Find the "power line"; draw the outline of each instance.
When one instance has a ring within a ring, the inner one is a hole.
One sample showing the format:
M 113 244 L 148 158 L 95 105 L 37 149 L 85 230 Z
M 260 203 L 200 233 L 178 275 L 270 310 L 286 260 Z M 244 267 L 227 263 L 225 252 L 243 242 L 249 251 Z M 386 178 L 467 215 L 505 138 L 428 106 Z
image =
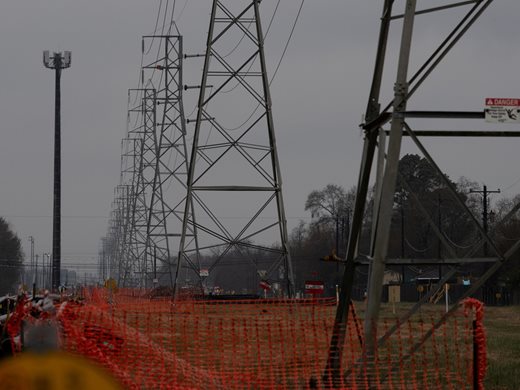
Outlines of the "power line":
M 160 0 L 159 6 L 156 19 L 154 30 L 152 36 L 155 36 L 156 32 L 157 32 L 161 11 L 163 0 Z M 154 40 L 153 38 L 148 49 L 145 54 L 145 55 L 149 54 L 154 42 Z
M 305 0 L 301 0 L 300 6 L 291 30 L 289 37 L 286 43 L 283 51 L 279 61 L 276 68 L 270 81 L 270 85 L 272 83 L 278 71 L 286 53 L 290 42 L 291 40 L 300 16 Z
M 267 38 L 272 25 L 279 6 L 281 0 L 278 0 L 265 33 L 263 39 L 264 37 L 264 43 Z M 236 89 L 240 84 L 238 81 L 234 86 L 227 90 L 223 91 L 220 92 L 222 93 L 229 93 Z M 250 71 L 254 63 L 254 60 L 252 60 L 251 63 L 245 73 L 247 75 Z M 233 51 L 235 50 L 246 35 L 245 31 L 241 39 Z M 225 58 L 232 53 L 228 53 L 228 55 L 222 57 Z M 249 30 L 249 25 L 248 28 Z
M 520 183 L 520 176 L 518 179 L 513 182 L 514 183 L 510 185 L 503 190 L 503 192 L 507 192 L 510 189 Z
M 292 26 L 291 31 L 285 45 L 281 56 L 278 62 L 274 72 L 269 82 L 269 86 L 271 86 L 274 80 L 286 54 L 289 44 L 291 40 L 300 16 L 305 0 L 302 0 L 299 7 L 296 17 Z M 238 126 L 233 128 L 223 128 L 227 131 L 234 131 L 239 129 L 245 125 L 255 114 L 261 105 L 262 104 L 258 104 L 248 118 Z
M 185 2 L 179 13 L 177 17 L 180 18 L 184 12 L 185 9 L 188 3 L 188 0 L 185 0 Z

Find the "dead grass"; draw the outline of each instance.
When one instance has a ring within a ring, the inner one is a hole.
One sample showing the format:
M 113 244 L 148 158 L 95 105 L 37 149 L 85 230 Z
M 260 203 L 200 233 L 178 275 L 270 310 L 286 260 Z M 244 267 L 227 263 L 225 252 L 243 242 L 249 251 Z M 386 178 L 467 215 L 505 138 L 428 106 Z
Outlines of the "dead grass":
M 520 390 L 520 306 L 500 307 L 494 307 L 486 306 L 485 311 L 484 322 L 486 330 L 488 361 L 488 366 L 486 375 L 485 386 L 487 390 Z M 433 316 L 437 317 L 443 313 L 444 305 L 425 305 L 421 310 L 420 316 L 425 317 Z M 405 303 L 397 305 L 396 316 L 402 314 L 413 305 Z M 383 307 L 382 315 L 389 318 L 394 317 L 391 306 L 387 305 Z
M 514 306 L 512 307 L 486 307 L 485 312 L 485 323 L 487 334 L 488 358 L 488 369 L 486 377 L 486 389 L 497 390 L 515 390 L 520 389 L 520 306 Z
M 510 307 L 485 307 L 485 313 L 484 322 L 486 331 L 488 362 L 485 384 L 485 388 L 489 390 L 520 390 L 520 305 Z M 440 318 L 444 310 L 444 305 L 427 305 L 423 306 L 416 315 L 412 317 L 412 322 L 418 322 L 421 318 L 428 321 L 432 318 Z M 407 312 L 414 305 L 410 303 L 396 304 L 394 315 L 392 305 L 387 304 L 382 306 L 381 318 L 395 319 Z M 360 302 L 357 306 L 360 318 L 364 317 L 364 306 Z

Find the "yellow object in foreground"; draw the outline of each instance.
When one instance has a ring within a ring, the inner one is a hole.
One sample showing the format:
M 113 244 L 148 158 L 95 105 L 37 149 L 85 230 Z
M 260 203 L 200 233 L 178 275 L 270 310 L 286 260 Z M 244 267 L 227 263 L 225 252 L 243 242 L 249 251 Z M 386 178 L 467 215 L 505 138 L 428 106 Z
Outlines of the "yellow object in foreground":
M 120 390 L 121 386 L 107 373 L 89 361 L 63 352 L 56 351 L 42 354 L 24 353 L 13 358 L 7 359 L 0 362 L 0 383 L 2 389 L 31 390 L 64 390 L 103 389 L 110 390 L 115 389 Z
M 105 288 L 106 288 L 114 292 L 117 292 L 118 288 L 116 279 L 110 278 L 106 280 L 104 284 Z

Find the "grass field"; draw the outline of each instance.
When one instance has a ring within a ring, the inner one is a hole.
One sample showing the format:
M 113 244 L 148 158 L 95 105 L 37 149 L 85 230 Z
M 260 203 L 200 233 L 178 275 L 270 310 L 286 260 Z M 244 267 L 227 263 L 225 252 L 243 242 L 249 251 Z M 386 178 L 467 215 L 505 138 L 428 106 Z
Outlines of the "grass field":
M 493 390 L 515 390 L 520 389 L 520 306 L 512 307 L 486 307 L 485 312 L 485 323 L 487 334 L 488 356 L 488 369 L 486 379 L 486 389 Z
M 486 390 L 520 390 L 520 306 L 502 307 L 497 307 L 485 306 L 484 322 L 486 330 L 488 354 L 488 366 L 485 383 Z M 421 310 L 425 314 L 442 313 L 443 305 L 425 305 Z M 404 313 L 411 307 L 411 304 L 404 303 L 396 305 L 397 315 Z M 389 305 L 383 305 L 383 316 L 392 317 L 391 309 Z

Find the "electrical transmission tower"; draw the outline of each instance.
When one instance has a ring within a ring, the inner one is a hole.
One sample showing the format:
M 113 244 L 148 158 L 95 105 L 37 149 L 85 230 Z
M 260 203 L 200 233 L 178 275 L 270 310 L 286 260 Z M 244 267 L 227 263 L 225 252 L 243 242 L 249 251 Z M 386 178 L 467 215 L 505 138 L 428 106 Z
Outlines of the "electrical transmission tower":
M 147 199 L 153 191 L 153 180 L 155 176 L 155 161 L 157 145 L 155 134 L 155 91 L 151 89 L 130 89 L 128 93 L 128 108 L 126 137 L 121 141 L 121 163 L 120 184 L 115 188 L 110 238 L 111 244 L 111 258 L 116 268 L 112 274 L 121 286 L 126 287 L 144 286 L 146 281 L 146 268 L 147 260 L 146 256 L 148 209 Z
M 128 249 L 133 267 L 133 273 L 137 275 L 140 287 L 146 287 L 148 279 L 152 276 L 156 279 L 156 274 L 151 274 L 153 262 L 149 257 L 146 249 L 150 242 L 148 235 L 149 202 L 152 194 L 155 175 L 156 163 L 157 139 L 155 131 L 156 119 L 156 93 L 154 89 L 130 89 L 128 97 L 128 139 L 130 143 L 127 167 L 129 177 L 122 180 L 130 185 L 132 190 L 131 205 L 129 216 L 129 238 Z
M 122 144 L 120 184 L 116 190 L 108 237 L 106 247 L 110 249 L 105 255 L 105 262 L 110 261 L 116 268 L 113 274 L 124 285 L 148 287 L 157 283 L 171 285 L 172 279 L 166 280 L 159 275 L 171 274 L 172 265 L 175 261 L 171 251 L 178 249 L 187 192 L 186 179 L 188 170 L 185 122 L 182 98 L 182 36 L 162 35 L 158 36 L 145 36 L 142 41 L 143 61 L 141 80 L 145 88 L 131 89 L 128 95 L 127 135 Z M 195 229 L 190 232 L 190 241 L 197 248 Z M 193 262 L 192 266 L 198 277 L 199 267 Z
M 121 184 L 115 188 L 115 207 L 116 213 L 117 239 L 116 256 L 115 260 L 118 265 L 118 281 L 121 286 L 126 287 L 131 285 L 132 273 L 132 263 L 129 254 L 130 226 L 131 196 L 131 188 L 129 185 Z
M 121 270 L 121 259 L 122 257 L 120 252 L 121 232 L 122 221 L 121 220 L 121 210 L 119 206 L 120 202 L 117 198 L 117 191 L 114 189 L 114 199 L 111 205 L 111 211 L 109 219 L 108 231 L 106 237 L 105 244 L 105 262 L 106 270 L 104 273 L 109 277 L 119 280 L 122 273 Z
M 145 256 L 147 263 L 144 271 L 148 274 L 153 269 L 154 281 L 173 286 L 172 274 L 173 266 L 176 260 L 173 255 L 179 246 L 184 212 L 191 213 L 190 204 L 186 208 L 188 166 L 184 109 L 183 104 L 183 40 L 181 35 L 162 35 L 160 36 L 144 36 L 142 43 L 144 63 L 142 70 L 142 85 L 154 87 L 155 93 L 154 103 L 155 111 L 155 139 L 156 145 L 154 163 L 154 175 L 151 183 L 145 182 L 151 189 L 148 200 L 148 214 L 146 235 Z M 198 247 L 195 227 L 186 233 L 194 247 Z M 198 280 L 199 266 L 197 259 L 189 264 Z M 157 280 L 157 264 L 161 267 L 160 275 L 170 274 L 169 280 Z M 157 54 L 151 61 L 147 57 L 145 51 L 146 46 L 149 52 L 157 47 Z M 142 160 L 146 160 L 143 155 Z
M 198 264 L 199 249 L 203 252 L 205 271 L 201 276 L 214 283 L 221 275 L 249 281 L 248 291 L 256 292 L 261 277 L 287 286 L 287 295 L 293 296 L 294 285 L 287 241 L 287 230 L 282 191 L 282 186 L 271 106 L 271 102 L 264 50 L 264 39 L 259 9 L 260 0 L 241 2 L 213 0 L 201 85 L 187 88 L 200 88 L 196 118 L 187 121 L 196 123 L 188 175 L 188 200 L 185 204 L 182 234 L 175 277 L 175 287 L 179 286 L 181 266 Z M 196 230 L 200 248 L 194 246 L 189 236 Z
M 376 346 L 384 343 L 400 326 L 394 326 L 377 340 L 376 335 L 382 294 L 383 278 L 386 264 L 407 264 L 411 259 L 387 260 L 387 254 L 402 140 L 403 136 L 409 137 L 430 164 L 439 174 L 444 186 L 467 214 L 481 234 L 482 240 L 462 257 L 457 254 L 440 230 L 433 216 L 429 214 L 407 185 L 403 184 L 431 229 L 445 247 L 446 259 L 431 260 L 426 264 L 444 264 L 450 267 L 434 288 L 430 289 L 412 309 L 402 317 L 399 323 L 404 323 L 448 281 L 453 277 L 463 264 L 479 262 L 492 264 L 484 274 L 460 299 L 465 298 L 475 293 L 520 247 L 519 241 L 504 253 L 499 250 L 484 228 L 470 211 L 453 184 L 442 172 L 419 138 L 431 136 L 440 137 L 519 137 L 520 132 L 463 131 L 447 130 L 416 130 L 409 123 L 408 118 L 451 119 L 485 119 L 485 110 L 472 112 L 452 111 L 408 111 L 407 106 L 412 97 L 438 65 L 494 0 L 458 1 L 431 8 L 417 9 L 418 0 L 404 0 L 404 14 L 393 13 L 395 0 L 384 0 L 374 74 L 363 127 L 365 138 L 354 212 L 347 250 L 346 263 L 325 376 L 332 379 L 335 386 L 341 386 L 341 358 L 348 321 L 348 311 L 356 265 L 370 263 L 367 311 L 365 316 L 364 359 L 371 362 Z M 422 66 L 410 77 L 408 72 L 412 51 L 412 39 L 416 17 L 450 11 L 456 8 L 466 10 L 460 20 Z M 391 22 L 402 21 L 402 33 L 393 100 L 381 107 L 380 96 Z M 360 236 L 373 164 L 377 168 L 376 173 L 371 246 L 367 260 L 356 255 Z M 493 252 L 493 257 L 479 259 L 474 257 L 485 243 Z M 428 339 L 431 332 L 426 332 L 405 356 L 409 356 Z M 457 307 L 456 303 L 433 327 L 438 327 Z M 519 210 L 519 204 L 503 219 L 502 224 Z

